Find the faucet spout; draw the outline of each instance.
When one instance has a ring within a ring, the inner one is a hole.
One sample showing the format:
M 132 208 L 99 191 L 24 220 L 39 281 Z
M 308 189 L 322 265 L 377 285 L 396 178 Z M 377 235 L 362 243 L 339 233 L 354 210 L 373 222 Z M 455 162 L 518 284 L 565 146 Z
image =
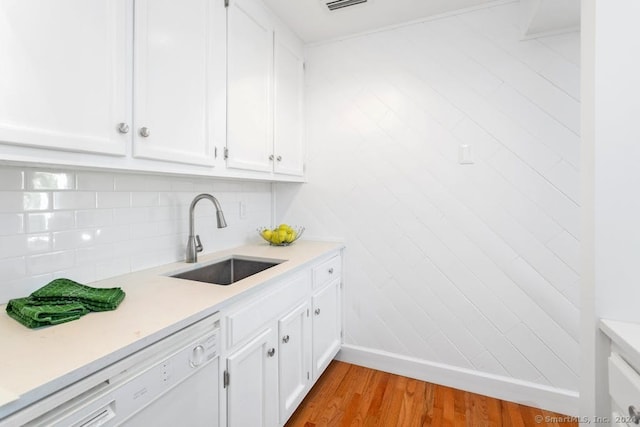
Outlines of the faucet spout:
M 216 198 L 209 194 L 204 193 L 196 196 L 190 204 L 189 213 L 189 233 L 186 251 L 186 263 L 193 263 L 197 262 L 197 253 L 202 251 L 203 249 L 199 236 L 195 234 L 194 227 L 194 211 L 197 204 L 200 200 L 205 199 L 210 200 L 214 205 L 216 209 L 217 228 L 223 228 L 228 227 L 220 204 Z

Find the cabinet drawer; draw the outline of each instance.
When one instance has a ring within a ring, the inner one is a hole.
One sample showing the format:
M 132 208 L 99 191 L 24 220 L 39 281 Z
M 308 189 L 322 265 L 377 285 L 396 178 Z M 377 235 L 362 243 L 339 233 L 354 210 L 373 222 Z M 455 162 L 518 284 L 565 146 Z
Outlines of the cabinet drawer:
M 313 290 L 317 289 L 331 280 L 340 276 L 341 272 L 341 265 L 342 267 L 341 257 L 338 255 L 332 258 L 313 268 Z
M 273 319 L 284 312 L 303 299 L 308 297 L 310 285 L 307 271 L 307 273 L 296 276 L 287 280 L 285 284 L 274 291 L 245 305 L 227 317 L 228 332 L 228 343 L 230 348 L 236 345 L 251 336 Z
M 618 354 L 614 353 L 609 358 L 608 364 L 609 376 L 609 392 L 611 397 L 613 409 L 617 408 L 626 416 L 628 413 L 628 408 L 632 405 L 640 410 L 640 375 L 623 359 Z

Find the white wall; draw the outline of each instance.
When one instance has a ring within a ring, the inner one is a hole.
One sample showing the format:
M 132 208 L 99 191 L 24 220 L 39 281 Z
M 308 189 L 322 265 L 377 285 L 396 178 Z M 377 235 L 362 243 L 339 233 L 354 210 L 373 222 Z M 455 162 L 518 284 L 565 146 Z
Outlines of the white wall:
M 519 42 L 517 2 L 308 48 L 307 54 L 308 185 L 277 184 L 277 220 L 307 226 L 307 236 L 346 238 L 346 344 L 353 349 L 413 363 L 447 370 L 452 376 L 472 373 L 504 384 L 503 389 L 487 381 L 469 385 L 474 391 L 576 414 L 579 365 L 580 222 L 579 169 L 580 160 L 579 35 L 575 33 Z M 472 165 L 458 165 L 458 145 L 470 144 L 476 163 Z M 524 394 L 511 393 L 509 387 L 516 385 Z
M 103 172 L 93 172 L 2 166 L 0 170 L 0 278 L 0 304 L 11 298 L 24 296 L 56 277 L 66 277 L 85 283 L 184 259 L 188 228 L 188 208 L 193 197 L 201 192 L 211 193 L 220 200 L 228 225 L 226 229 L 217 229 L 213 204 L 202 200 L 196 207 L 196 232 L 201 236 L 205 253 L 259 240 L 255 228 L 271 223 L 271 183 L 246 183 L 197 178 Z M 240 202 L 246 204 L 246 215 L 240 219 Z
M 598 319 L 603 318 L 639 323 L 640 315 L 637 303 L 640 299 L 637 269 L 640 251 L 640 200 L 638 194 L 640 147 L 638 143 L 640 136 L 640 57 L 636 54 L 640 49 L 640 36 L 636 21 L 640 11 L 640 3 L 634 0 L 614 0 L 606 1 L 586 0 L 582 2 L 584 67 L 583 84 L 585 99 L 583 110 L 583 137 L 582 149 L 585 155 L 582 180 L 585 203 L 583 212 L 584 236 L 584 272 L 582 353 L 586 355 L 582 373 L 581 414 L 609 416 L 606 366 L 609 349 L 609 342 L 598 329 Z

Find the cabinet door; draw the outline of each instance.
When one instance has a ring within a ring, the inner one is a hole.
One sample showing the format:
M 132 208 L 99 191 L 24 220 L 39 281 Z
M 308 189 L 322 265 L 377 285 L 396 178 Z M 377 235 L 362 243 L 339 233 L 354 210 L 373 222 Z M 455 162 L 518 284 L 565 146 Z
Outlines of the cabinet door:
M 291 415 L 303 399 L 307 392 L 310 384 L 310 324 L 309 320 L 310 310 L 309 302 L 304 302 L 278 321 L 279 341 L 279 377 L 280 423 L 283 425 Z
M 335 280 L 315 294 L 312 299 L 313 321 L 312 319 L 313 339 L 312 348 L 314 381 L 319 377 L 340 349 L 341 343 L 341 320 L 340 297 L 340 280 Z
M 284 174 L 302 176 L 304 172 L 303 127 L 303 98 L 304 76 L 304 62 L 302 54 L 302 47 L 298 45 L 298 41 L 288 34 L 281 32 L 276 32 L 275 36 L 274 55 L 275 84 L 274 91 L 274 151 L 275 157 L 274 172 Z
M 271 16 L 263 6 L 251 0 L 231 0 L 228 10 L 228 96 L 227 129 L 228 167 L 267 172 L 272 171 L 273 139 L 273 114 L 272 101 L 273 79 L 273 25 Z
M 227 390 L 227 425 L 235 427 L 270 427 L 278 424 L 278 376 L 277 332 L 270 328 L 227 358 L 227 369 L 229 377 L 229 382 Z
M 138 157 L 201 165 L 212 165 L 214 161 L 213 135 L 217 128 L 224 126 L 212 113 L 212 106 L 216 97 L 224 96 L 224 89 L 220 90 L 220 85 L 224 85 L 224 78 L 216 75 L 216 67 L 224 70 L 224 5 L 222 1 L 210 0 L 135 0 L 134 108 L 135 128 L 133 156 Z
M 129 135 L 118 132 L 118 123 L 130 124 L 129 98 L 127 81 L 130 34 L 127 30 L 127 0 L 1 0 L 0 6 L 0 142 L 73 151 L 125 155 Z

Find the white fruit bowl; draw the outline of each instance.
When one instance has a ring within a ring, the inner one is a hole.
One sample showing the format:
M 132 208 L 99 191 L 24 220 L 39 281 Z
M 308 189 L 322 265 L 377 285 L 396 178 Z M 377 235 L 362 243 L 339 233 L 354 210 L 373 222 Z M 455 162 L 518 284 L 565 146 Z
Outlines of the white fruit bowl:
M 290 226 L 295 232 L 295 236 L 292 240 L 288 241 L 284 240 L 279 242 L 278 240 L 274 241 L 268 239 L 263 235 L 266 230 L 273 232 L 271 233 L 276 233 L 278 229 L 272 229 L 268 227 L 261 227 L 257 229 L 258 234 L 266 241 L 272 246 L 286 246 L 290 245 L 300 238 L 304 232 L 305 228 L 301 226 Z

